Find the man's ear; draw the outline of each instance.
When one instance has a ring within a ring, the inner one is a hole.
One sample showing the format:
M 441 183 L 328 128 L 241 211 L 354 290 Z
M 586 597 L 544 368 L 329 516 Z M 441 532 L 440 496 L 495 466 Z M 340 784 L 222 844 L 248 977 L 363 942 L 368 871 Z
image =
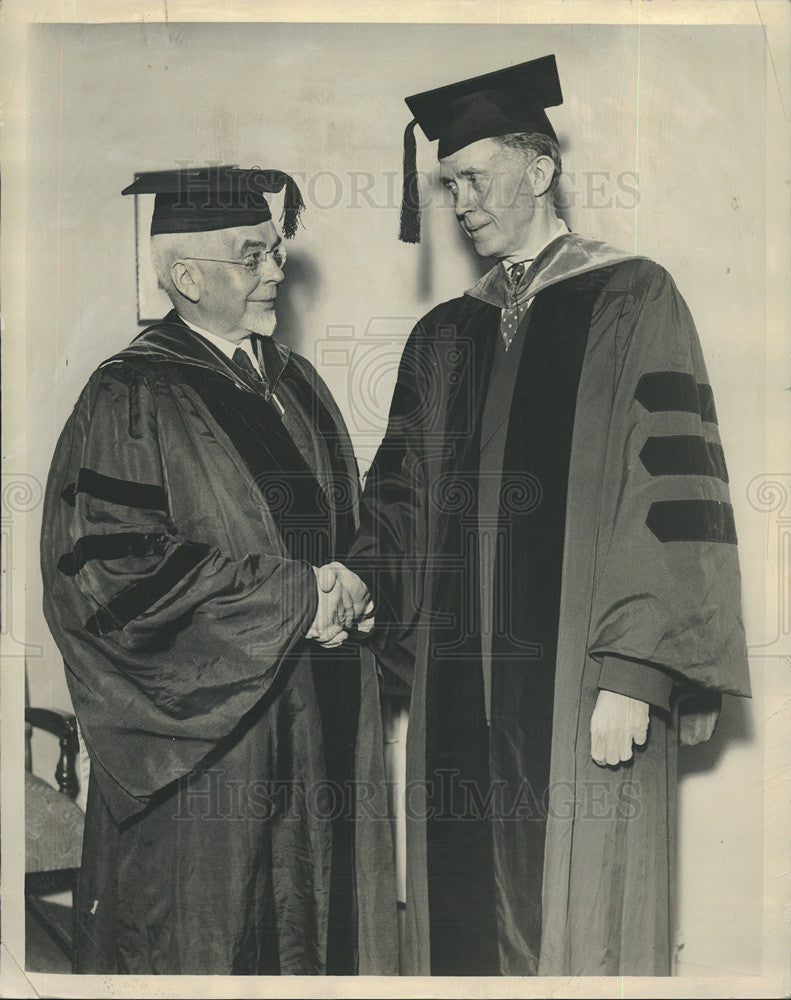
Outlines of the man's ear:
M 177 291 L 191 302 L 196 303 L 200 300 L 201 293 L 200 278 L 200 273 L 183 261 L 175 261 L 171 266 L 171 278 Z
M 532 185 L 533 195 L 539 197 L 548 191 L 553 180 L 555 169 L 554 161 L 550 156 L 544 155 L 538 155 L 530 164 L 527 169 L 527 173 Z

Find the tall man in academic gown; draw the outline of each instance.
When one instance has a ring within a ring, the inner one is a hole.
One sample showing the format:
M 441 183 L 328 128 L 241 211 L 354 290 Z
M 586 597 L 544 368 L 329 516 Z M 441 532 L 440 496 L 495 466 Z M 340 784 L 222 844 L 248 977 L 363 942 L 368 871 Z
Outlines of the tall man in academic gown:
M 293 235 L 302 199 L 291 177 L 278 171 L 203 168 L 141 175 L 124 193 L 156 192 L 151 232 L 153 263 L 175 309 L 96 370 L 81 395 L 56 447 L 46 492 L 41 548 L 46 618 L 64 658 L 71 695 L 91 762 L 77 917 L 75 970 L 85 973 L 387 974 L 397 970 L 392 847 L 387 823 L 377 673 L 371 656 L 340 642 L 371 612 L 366 587 L 339 564 L 355 532 L 359 487 L 356 464 L 344 422 L 326 387 L 308 361 L 274 341 L 275 300 L 286 257 L 264 194 L 285 188 L 284 234 Z
M 412 683 L 407 756 L 406 969 L 413 974 L 667 975 L 670 970 L 670 896 L 673 889 L 677 744 L 710 736 L 721 692 L 749 695 L 734 523 L 714 403 L 692 319 L 670 276 L 658 264 L 570 233 L 554 212 L 552 195 L 561 167 L 556 137 L 544 109 L 562 102 L 554 56 L 406 99 L 428 139 L 439 139 L 440 176 L 477 254 L 495 259 L 494 268 L 462 296 L 435 307 L 414 328 L 403 353 L 386 434 L 365 483 L 360 528 L 351 561 L 375 595 L 377 626 L 371 638 L 383 663 Z M 418 240 L 413 124 L 407 129 L 402 239 Z

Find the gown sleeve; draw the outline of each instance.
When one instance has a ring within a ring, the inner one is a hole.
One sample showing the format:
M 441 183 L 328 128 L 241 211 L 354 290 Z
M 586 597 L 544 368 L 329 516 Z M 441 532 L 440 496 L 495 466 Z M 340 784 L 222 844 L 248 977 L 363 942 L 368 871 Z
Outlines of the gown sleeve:
M 612 691 L 647 703 L 664 710 L 669 710 L 673 683 L 673 678 L 669 673 L 652 665 L 622 658 L 617 656 L 605 655 L 602 659 L 598 685 L 600 689 Z
M 424 326 L 420 323 L 411 333 L 402 355 L 390 409 L 387 430 L 368 472 L 360 504 L 360 526 L 347 563 L 366 583 L 375 601 L 375 629 L 369 641 L 380 665 L 407 684 L 411 684 L 414 665 L 416 627 L 421 610 L 425 557 L 419 554 L 427 552 L 427 504 L 428 492 L 426 467 L 430 442 L 429 414 L 435 410 L 437 373 L 435 363 L 427 346 Z
M 677 689 L 750 695 L 746 646 L 742 615 L 736 531 L 728 486 L 728 474 L 718 431 L 716 411 L 695 327 L 687 307 L 667 272 L 651 262 L 641 262 L 620 315 L 611 424 L 609 430 L 604 481 L 610 485 L 602 502 L 597 555 L 597 568 L 589 652 L 603 663 L 600 687 L 622 683 L 634 663 L 655 672 L 642 678 L 656 696 L 659 670 Z
M 314 575 L 310 565 L 267 551 L 262 529 L 262 550 L 234 559 L 215 542 L 196 538 L 173 518 L 170 485 L 160 449 L 155 398 L 144 379 L 121 380 L 101 373 L 90 382 L 58 443 L 49 478 L 42 535 L 42 566 L 47 620 L 66 661 L 72 695 L 92 758 L 119 794 L 108 796 L 119 814 L 136 811 L 159 788 L 188 771 L 225 736 L 270 688 L 287 656 L 306 633 L 315 615 L 317 599 Z

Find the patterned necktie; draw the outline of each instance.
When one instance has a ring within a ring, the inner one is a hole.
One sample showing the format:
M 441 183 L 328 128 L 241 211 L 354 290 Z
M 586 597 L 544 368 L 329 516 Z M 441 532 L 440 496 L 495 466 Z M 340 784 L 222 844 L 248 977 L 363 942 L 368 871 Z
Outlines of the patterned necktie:
M 520 320 L 520 310 L 517 300 L 517 289 L 525 273 L 527 262 L 519 262 L 508 268 L 508 278 L 509 282 L 508 295 L 511 304 L 502 310 L 500 330 L 506 350 L 510 347 L 518 328 Z
M 235 364 L 245 372 L 245 374 L 252 378 L 255 383 L 261 384 L 263 380 L 262 376 L 256 367 L 252 362 L 246 351 L 242 347 L 237 347 L 234 352 L 232 359 Z

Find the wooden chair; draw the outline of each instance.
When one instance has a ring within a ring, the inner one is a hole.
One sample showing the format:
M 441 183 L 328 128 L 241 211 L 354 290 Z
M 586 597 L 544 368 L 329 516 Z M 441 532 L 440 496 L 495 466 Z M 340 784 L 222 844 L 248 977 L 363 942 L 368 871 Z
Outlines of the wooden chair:
M 81 857 L 84 820 L 83 812 L 74 800 L 79 788 L 76 770 L 78 739 L 76 721 L 73 715 L 58 710 L 28 707 L 24 710 L 27 728 L 25 786 L 26 858 L 25 893 L 26 907 L 64 954 L 71 959 L 73 903 Z M 42 729 L 58 737 L 61 753 L 54 773 L 59 790 L 31 772 L 29 738 L 32 727 Z M 48 901 L 41 897 L 70 890 L 72 897 L 72 907 Z

